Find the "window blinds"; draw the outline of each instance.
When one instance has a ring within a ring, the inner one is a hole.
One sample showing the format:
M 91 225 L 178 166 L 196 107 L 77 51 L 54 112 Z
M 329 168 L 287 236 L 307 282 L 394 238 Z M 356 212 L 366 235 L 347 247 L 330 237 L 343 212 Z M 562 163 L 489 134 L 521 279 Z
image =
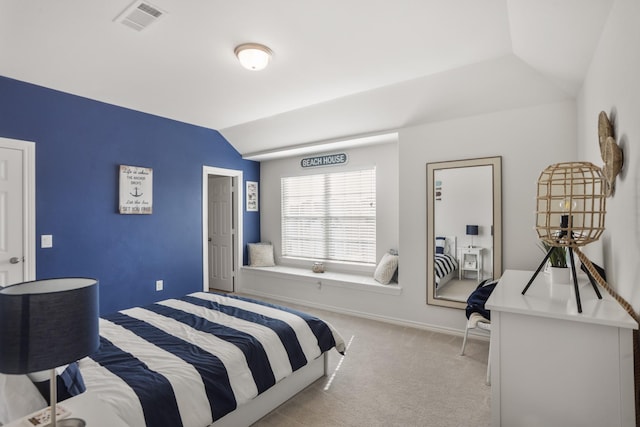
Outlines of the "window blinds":
M 282 246 L 282 256 L 364 263 L 375 263 L 376 243 L 376 189 L 375 168 L 362 170 L 281 178 Z

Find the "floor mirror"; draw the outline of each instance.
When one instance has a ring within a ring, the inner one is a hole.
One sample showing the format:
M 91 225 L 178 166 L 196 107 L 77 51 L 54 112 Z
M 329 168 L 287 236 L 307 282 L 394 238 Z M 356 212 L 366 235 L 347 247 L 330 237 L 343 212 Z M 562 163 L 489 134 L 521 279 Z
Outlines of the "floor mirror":
M 501 156 L 427 163 L 427 304 L 458 308 L 465 308 L 468 296 L 482 280 L 501 277 L 502 271 L 502 237 Z

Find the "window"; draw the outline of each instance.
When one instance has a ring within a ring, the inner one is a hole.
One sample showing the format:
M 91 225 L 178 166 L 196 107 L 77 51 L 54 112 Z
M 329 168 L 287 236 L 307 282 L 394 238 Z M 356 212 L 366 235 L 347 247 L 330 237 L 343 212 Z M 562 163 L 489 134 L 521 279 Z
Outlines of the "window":
M 376 193 L 375 168 L 372 169 L 281 178 L 282 204 L 282 256 L 293 257 L 375 264 L 376 248 Z

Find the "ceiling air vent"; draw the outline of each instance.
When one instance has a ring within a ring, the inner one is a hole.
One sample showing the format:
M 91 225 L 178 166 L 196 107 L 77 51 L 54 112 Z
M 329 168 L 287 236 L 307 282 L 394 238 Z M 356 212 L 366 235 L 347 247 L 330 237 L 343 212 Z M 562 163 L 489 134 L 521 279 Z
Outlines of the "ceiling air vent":
M 128 7 L 119 15 L 115 18 L 114 22 L 119 22 L 135 30 L 140 31 L 146 28 L 151 24 L 167 13 L 147 2 L 137 0 Z

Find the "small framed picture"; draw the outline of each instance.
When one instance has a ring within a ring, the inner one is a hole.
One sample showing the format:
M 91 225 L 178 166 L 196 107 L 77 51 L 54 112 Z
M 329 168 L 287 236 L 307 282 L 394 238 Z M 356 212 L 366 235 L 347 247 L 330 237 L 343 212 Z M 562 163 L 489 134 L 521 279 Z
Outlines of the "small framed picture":
M 246 181 L 246 211 L 251 212 L 256 212 L 259 210 L 258 201 L 258 182 L 250 181 Z

